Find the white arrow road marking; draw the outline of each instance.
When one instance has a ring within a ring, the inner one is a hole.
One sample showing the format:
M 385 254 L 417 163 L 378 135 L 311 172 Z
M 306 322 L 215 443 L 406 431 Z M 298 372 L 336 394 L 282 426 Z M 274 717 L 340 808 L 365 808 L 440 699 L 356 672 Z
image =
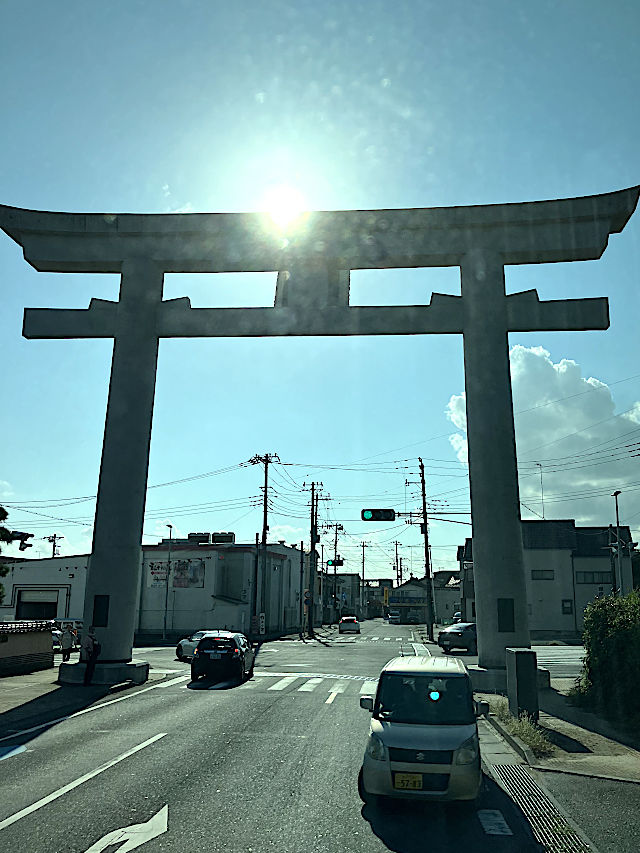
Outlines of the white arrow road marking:
M 88 849 L 85 853 L 100 853 L 110 846 L 124 842 L 123 846 L 118 848 L 118 853 L 127 853 L 167 831 L 168 827 L 168 806 L 166 805 L 147 822 L 132 825 L 112 831 L 99 840 Z
M 160 739 L 164 737 L 168 733 L 159 733 L 153 737 L 100 766 L 96 769 L 80 777 L 18 812 L 0 821 L 0 830 L 9 826 L 26 816 L 36 811 L 42 807 L 55 800 L 89 780 Z

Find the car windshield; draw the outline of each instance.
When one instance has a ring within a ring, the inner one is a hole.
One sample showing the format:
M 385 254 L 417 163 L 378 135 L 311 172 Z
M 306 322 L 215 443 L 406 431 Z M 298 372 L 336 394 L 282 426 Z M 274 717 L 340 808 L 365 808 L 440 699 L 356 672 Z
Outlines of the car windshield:
M 448 677 L 417 674 L 388 673 L 381 676 L 374 712 L 375 716 L 384 721 L 425 725 L 465 725 L 474 722 L 475 715 L 470 684 L 465 676 Z

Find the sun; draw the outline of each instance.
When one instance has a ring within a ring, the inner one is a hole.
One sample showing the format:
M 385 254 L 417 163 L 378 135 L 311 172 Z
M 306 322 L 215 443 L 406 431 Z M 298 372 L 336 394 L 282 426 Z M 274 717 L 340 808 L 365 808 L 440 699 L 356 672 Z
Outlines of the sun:
M 278 229 L 284 232 L 288 231 L 295 224 L 305 209 L 305 201 L 301 192 L 292 186 L 282 184 L 269 188 L 264 195 L 264 205 L 271 219 Z

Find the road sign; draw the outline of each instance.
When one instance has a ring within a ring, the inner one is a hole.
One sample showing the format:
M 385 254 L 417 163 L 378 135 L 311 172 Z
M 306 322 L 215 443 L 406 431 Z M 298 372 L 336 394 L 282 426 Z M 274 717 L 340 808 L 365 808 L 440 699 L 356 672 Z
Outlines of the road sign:
M 388 605 L 389 601 L 389 588 L 385 587 L 383 591 L 383 596 L 384 606 Z
M 259 633 L 262 635 L 266 633 L 266 620 L 265 613 L 260 613 L 259 616 Z
M 361 512 L 361 519 L 364 521 L 394 521 L 396 517 L 396 513 L 394 509 L 363 509 Z

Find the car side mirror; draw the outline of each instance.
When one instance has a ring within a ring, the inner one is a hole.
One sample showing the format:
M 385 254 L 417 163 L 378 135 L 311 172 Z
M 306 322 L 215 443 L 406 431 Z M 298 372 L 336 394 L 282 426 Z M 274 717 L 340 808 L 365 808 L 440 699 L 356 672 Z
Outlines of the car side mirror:
M 360 707 L 371 712 L 373 711 L 373 696 L 360 696 Z
M 487 716 L 489 713 L 490 707 L 488 702 L 484 701 L 476 701 L 476 716 Z

